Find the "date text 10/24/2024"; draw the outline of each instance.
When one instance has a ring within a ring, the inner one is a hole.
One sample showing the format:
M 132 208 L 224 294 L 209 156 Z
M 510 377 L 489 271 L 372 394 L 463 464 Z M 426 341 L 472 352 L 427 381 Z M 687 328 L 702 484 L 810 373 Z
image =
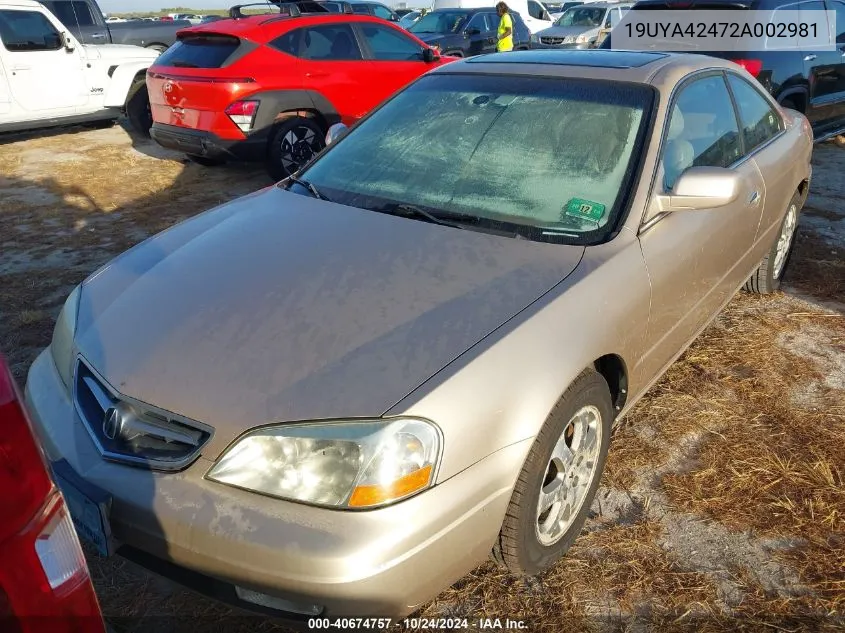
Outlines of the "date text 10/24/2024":
M 358 630 L 387 631 L 396 629 L 414 631 L 428 630 L 435 631 L 466 630 L 472 629 L 481 630 L 515 630 L 527 631 L 529 627 L 524 620 L 507 618 L 407 618 L 397 621 L 387 618 L 310 618 L 308 622 L 308 629 L 312 631 L 323 630 Z

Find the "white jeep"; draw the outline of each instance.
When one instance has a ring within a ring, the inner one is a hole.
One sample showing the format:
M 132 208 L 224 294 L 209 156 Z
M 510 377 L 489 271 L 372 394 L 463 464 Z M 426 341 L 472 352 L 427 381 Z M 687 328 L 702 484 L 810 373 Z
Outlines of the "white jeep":
M 59 20 L 40 3 L 33 0 L 0 0 L 0 132 L 26 130 L 67 124 L 112 121 L 125 112 L 134 128 L 143 134 L 147 134 L 152 123 L 145 81 L 146 70 L 159 54 L 155 51 L 136 46 L 120 45 L 81 45 Z

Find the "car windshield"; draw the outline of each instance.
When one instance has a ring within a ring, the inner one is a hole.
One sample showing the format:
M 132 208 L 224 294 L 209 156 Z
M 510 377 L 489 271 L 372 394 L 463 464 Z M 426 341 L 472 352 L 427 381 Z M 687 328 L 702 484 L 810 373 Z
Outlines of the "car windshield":
M 612 230 L 630 187 L 653 97 L 652 89 L 642 85 L 592 80 L 502 76 L 438 74 L 421 79 L 367 118 L 300 175 L 333 202 L 378 211 L 424 211 L 433 217 L 471 229 L 495 231 L 539 241 L 578 243 L 593 242 Z M 304 187 L 291 188 L 308 196 Z
M 593 27 L 597 27 L 601 25 L 606 11 L 604 8 L 593 8 L 582 6 L 567 9 L 555 23 L 555 25 L 568 27 L 572 26 Z
M 457 33 L 463 21 L 467 16 L 466 12 L 460 12 L 446 11 L 440 12 L 436 11 L 427 14 L 409 28 L 409 31 L 415 33 L 435 33 L 442 34 Z
M 406 14 L 400 18 L 399 23 L 402 26 L 406 28 L 412 25 L 416 21 L 419 16 L 418 12 L 413 11 Z

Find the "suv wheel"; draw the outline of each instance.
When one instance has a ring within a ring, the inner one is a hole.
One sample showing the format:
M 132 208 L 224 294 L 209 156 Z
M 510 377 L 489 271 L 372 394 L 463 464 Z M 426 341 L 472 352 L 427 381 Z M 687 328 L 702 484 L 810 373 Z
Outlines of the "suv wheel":
M 291 117 L 276 126 L 271 138 L 267 158 L 267 170 L 270 176 L 276 181 L 281 180 L 295 173 L 325 147 L 325 133 L 315 121 L 302 117 Z
M 141 79 L 136 81 L 130 89 L 128 98 L 126 104 L 126 113 L 133 129 L 139 134 L 145 137 L 150 137 L 150 129 L 153 123 L 150 104 L 145 80 Z

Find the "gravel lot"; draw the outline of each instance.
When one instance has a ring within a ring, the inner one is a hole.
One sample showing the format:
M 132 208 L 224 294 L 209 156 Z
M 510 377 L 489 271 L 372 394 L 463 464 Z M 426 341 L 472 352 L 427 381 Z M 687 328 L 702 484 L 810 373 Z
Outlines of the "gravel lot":
M 810 198 L 804 212 L 785 292 L 769 297 L 739 296 L 623 422 L 614 438 L 603 485 L 584 533 L 564 562 L 538 579 L 517 579 L 503 574 L 490 563 L 483 565 L 421 610 L 422 615 L 523 619 L 531 631 L 759 630 L 764 631 L 842 630 L 845 625 L 845 269 L 845 150 L 822 144 L 816 148 Z M 214 205 L 270 184 L 260 167 L 236 165 L 212 169 L 199 167 L 146 141 L 137 141 L 118 126 L 102 130 L 77 129 L 0 140 L 0 345 L 21 385 L 32 360 L 49 342 L 54 321 L 67 293 L 89 273 L 136 242 Z M 104 613 L 116 631 L 224 631 L 230 633 L 284 629 L 279 623 L 234 612 L 122 560 L 88 555 Z

